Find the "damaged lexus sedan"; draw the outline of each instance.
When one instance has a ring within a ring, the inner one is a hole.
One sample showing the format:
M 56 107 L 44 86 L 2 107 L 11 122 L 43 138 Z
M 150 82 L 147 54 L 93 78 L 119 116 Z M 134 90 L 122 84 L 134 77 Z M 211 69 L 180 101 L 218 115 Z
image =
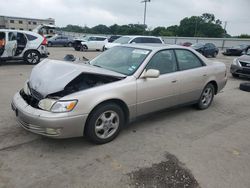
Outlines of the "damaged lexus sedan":
M 18 121 L 23 128 L 31 132 L 54 138 L 64 138 L 85 136 L 91 141 L 98 144 L 103 144 L 113 140 L 127 123 L 139 116 L 171 107 L 186 104 L 195 104 L 200 109 L 207 109 L 211 104 L 215 95 L 221 91 L 227 82 L 226 68 L 223 63 L 215 62 L 211 62 L 194 50 L 184 47 L 175 45 L 171 46 L 161 45 L 147 45 L 129 44 L 131 45 L 117 46 L 103 53 L 91 61 L 84 63 L 73 63 L 47 59 L 34 67 L 29 78 L 24 85 L 23 89 L 16 93 L 12 102 L 12 106 Z

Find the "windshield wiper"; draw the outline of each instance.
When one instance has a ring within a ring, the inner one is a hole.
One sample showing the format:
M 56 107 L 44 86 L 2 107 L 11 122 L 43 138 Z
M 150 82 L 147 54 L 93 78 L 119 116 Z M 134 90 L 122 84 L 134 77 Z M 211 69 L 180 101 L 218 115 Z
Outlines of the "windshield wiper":
M 102 66 L 94 64 L 90 64 L 93 66 L 99 67 L 100 68 L 104 68 Z

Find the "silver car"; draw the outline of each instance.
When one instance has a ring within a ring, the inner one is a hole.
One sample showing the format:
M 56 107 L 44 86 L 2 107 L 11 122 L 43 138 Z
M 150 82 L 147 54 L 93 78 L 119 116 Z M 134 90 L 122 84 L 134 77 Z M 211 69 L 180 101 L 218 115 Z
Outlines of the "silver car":
M 145 46 L 133 44 L 134 45 L 117 46 L 103 53 L 88 63 L 83 63 L 79 64 L 47 59 L 34 67 L 29 79 L 25 84 L 23 89 L 14 96 L 12 103 L 12 107 L 21 126 L 31 132 L 54 138 L 60 138 L 77 137 L 85 135 L 90 141 L 99 144 L 107 143 L 115 138 L 126 124 L 139 116 L 171 107 L 184 104 L 196 104 L 199 109 L 207 109 L 211 104 L 215 95 L 221 91 L 227 82 L 226 68 L 223 63 L 215 62 L 211 62 L 194 50 L 180 46 L 152 45 Z
M 230 71 L 233 77 L 245 76 L 250 77 L 250 49 L 245 53 L 246 54 L 234 59 L 233 63 L 231 64 Z

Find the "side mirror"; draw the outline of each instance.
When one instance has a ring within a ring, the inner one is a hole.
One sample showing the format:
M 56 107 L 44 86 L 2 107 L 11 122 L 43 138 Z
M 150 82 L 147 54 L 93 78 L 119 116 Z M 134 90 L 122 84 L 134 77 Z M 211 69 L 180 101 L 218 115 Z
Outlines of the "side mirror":
M 155 69 L 147 69 L 149 70 L 145 70 L 143 73 L 142 78 L 158 78 L 160 75 L 160 71 Z

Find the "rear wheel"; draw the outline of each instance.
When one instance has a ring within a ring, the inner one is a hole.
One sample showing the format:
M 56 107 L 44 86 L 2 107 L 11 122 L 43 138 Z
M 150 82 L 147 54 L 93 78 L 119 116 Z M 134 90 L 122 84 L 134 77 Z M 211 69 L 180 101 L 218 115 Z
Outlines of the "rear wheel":
M 40 53 L 36 51 L 27 51 L 24 55 L 24 59 L 26 63 L 31 64 L 36 64 L 40 62 Z
M 215 92 L 215 88 L 214 88 L 213 84 L 209 83 L 208 86 L 207 84 L 205 88 L 204 88 L 198 103 L 197 105 L 198 109 L 199 109 L 203 110 L 208 108 L 211 104 L 213 100 Z
M 52 47 L 52 43 L 50 42 L 48 42 L 48 47 Z
M 70 42 L 66 45 L 69 47 L 72 47 L 73 44 Z
M 120 106 L 114 103 L 108 103 L 100 106 L 91 113 L 85 128 L 85 136 L 92 142 L 98 144 L 104 144 L 111 141 L 117 136 L 124 125 L 125 121 L 124 113 Z

